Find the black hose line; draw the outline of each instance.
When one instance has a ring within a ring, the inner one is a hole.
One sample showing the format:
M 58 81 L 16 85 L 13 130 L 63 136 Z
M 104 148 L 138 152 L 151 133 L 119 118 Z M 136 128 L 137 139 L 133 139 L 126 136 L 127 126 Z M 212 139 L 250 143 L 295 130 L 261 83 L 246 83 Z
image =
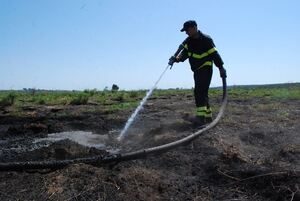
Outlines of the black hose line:
M 216 118 L 209 124 L 203 128 L 192 134 L 179 140 L 166 144 L 150 148 L 140 150 L 122 154 L 115 154 L 103 157 L 104 156 L 97 156 L 81 158 L 63 160 L 43 161 L 14 162 L 0 163 L 0 171 L 19 171 L 33 169 L 56 169 L 61 168 L 67 166 L 71 164 L 79 163 L 83 163 L 95 165 L 108 164 L 108 163 L 125 161 L 137 159 L 145 157 L 151 155 L 163 153 L 175 148 L 179 146 L 185 145 L 189 143 L 194 140 L 206 131 L 214 127 L 220 120 L 224 113 L 227 102 L 227 89 L 226 78 L 222 76 L 223 89 L 223 93 L 222 104 L 218 114 Z

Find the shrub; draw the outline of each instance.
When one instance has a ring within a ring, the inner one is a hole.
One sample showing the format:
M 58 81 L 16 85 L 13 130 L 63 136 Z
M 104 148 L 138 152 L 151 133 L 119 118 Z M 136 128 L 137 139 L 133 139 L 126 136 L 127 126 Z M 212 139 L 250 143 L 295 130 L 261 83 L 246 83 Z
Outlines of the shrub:
M 124 95 L 125 94 L 121 93 L 117 95 L 113 100 L 117 101 L 122 102 L 125 100 Z
M 88 100 L 88 96 L 84 94 L 79 94 L 78 96 L 74 98 L 70 101 L 70 105 L 82 105 L 87 104 Z
M 130 91 L 129 93 L 129 97 L 132 98 L 137 98 L 139 96 L 139 92 L 137 91 Z
M 38 101 L 38 104 L 43 105 L 46 103 L 45 100 L 41 99 Z
M 85 88 L 84 93 L 89 94 L 89 96 L 93 96 L 97 93 L 97 89 L 91 89 L 93 90 L 86 89 Z
M 9 93 L 8 95 L 1 99 L 3 100 L 0 101 L 0 105 L 3 106 L 9 106 L 13 105 L 16 99 L 16 95 L 13 93 Z

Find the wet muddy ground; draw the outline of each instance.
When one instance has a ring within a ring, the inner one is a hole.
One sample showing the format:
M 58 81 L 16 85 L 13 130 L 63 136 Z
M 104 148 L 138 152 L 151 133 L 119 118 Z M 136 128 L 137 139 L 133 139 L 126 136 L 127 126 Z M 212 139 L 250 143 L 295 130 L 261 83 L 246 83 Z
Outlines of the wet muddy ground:
M 74 164 L 61 169 L 51 170 L 40 170 L 12 171 L 0 172 L 0 200 L 185 200 L 205 201 L 210 200 L 236 200 L 263 201 L 300 200 L 300 100 L 270 99 L 271 98 L 243 99 L 229 97 L 226 113 L 218 125 L 188 145 L 177 148 L 166 153 L 141 159 L 102 166 L 94 166 L 86 164 Z M 193 96 L 175 94 L 150 99 L 129 132 L 128 136 L 120 146 L 110 142 L 108 136 L 113 137 L 121 130 L 132 111 L 128 110 L 109 113 L 103 109 L 101 105 L 55 106 L 48 106 L 24 107 L 24 115 L 20 116 L 12 115 L 9 108 L 5 108 L 0 111 L 0 162 L 43 160 L 58 160 L 99 155 L 106 155 L 110 152 L 126 152 L 164 144 L 181 138 L 198 130 L 182 120 L 182 114 L 188 112 L 193 113 L 194 107 Z M 221 99 L 211 99 L 212 105 L 220 106 Z M 92 141 L 79 144 L 85 141 L 82 136 Z M 102 137 L 98 138 L 89 135 L 97 135 Z M 72 133 L 79 136 L 72 138 Z M 48 137 L 57 138 L 51 141 Z M 80 140 L 76 142 L 75 138 Z

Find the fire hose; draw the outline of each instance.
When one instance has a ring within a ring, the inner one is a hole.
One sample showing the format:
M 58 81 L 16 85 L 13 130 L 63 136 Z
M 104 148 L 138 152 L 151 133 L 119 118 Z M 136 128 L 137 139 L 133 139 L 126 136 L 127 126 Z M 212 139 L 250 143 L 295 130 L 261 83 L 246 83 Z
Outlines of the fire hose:
M 180 146 L 188 144 L 194 140 L 206 131 L 216 126 L 220 120 L 224 113 L 227 102 L 227 89 L 226 78 L 222 76 L 223 92 L 222 103 L 219 111 L 217 116 L 211 123 L 200 129 L 194 133 L 176 141 L 162 145 L 150 148 L 144 149 L 122 154 L 116 154 L 105 156 L 97 156 L 80 158 L 72 159 L 61 160 L 45 161 L 36 161 L 20 162 L 16 162 L 0 163 L 0 171 L 15 171 L 39 169 L 56 169 L 61 168 L 67 166 L 71 164 L 80 163 L 84 163 L 93 165 L 97 165 L 108 164 L 114 162 L 118 162 L 131 160 L 143 158 L 147 156 L 152 155 L 164 153 Z

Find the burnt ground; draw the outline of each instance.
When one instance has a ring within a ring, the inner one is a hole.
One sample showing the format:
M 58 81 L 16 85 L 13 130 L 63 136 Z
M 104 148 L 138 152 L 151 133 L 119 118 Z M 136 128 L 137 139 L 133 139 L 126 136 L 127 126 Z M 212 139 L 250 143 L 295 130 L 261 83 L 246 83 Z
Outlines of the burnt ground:
M 0 200 L 154 200 L 193 200 L 197 201 L 216 200 L 224 201 L 231 200 L 267 201 L 300 200 L 300 120 L 300 100 L 291 100 L 263 98 L 249 99 L 233 99 L 229 99 L 225 115 L 216 127 L 204 134 L 188 145 L 177 148 L 166 153 L 141 159 L 102 166 L 94 166 L 86 164 L 75 164 L 61 169 L 51 170 L 28 170 L 20 172 L 14 171 L 0 172 Z M 47 147 L 33 147 L 33 139 L 45 137 L 50 133 L 66 131 L 91 131 L 100 135 L 105 135 L 112 131 L 121 129 L 132 111 L 128 110 L 124 111 L 110 112 L 103 109 L 101 105 L 82 105 L 80 106 L 47 106 L 23 107 L 24 112 L 22 116 L 11 115 L 10 108 L 2 108 L 0 115 L 0 162 L 64 159 L 96 155 L 107 155 L 106 151 L 83 146 L 69 140 L 59 141 Z M 192 133 L 198 131 L 180 118 L 184 112 L 193 112 L 194 105 L 192 95 L 166 95 L 158 98 L 151 98 L 132 127 L 126 140 L 121 148 L 125 152 L 159 145 L 179 139 Z M 211 99 L 212 105 L 220 105 L 220 99 Z

